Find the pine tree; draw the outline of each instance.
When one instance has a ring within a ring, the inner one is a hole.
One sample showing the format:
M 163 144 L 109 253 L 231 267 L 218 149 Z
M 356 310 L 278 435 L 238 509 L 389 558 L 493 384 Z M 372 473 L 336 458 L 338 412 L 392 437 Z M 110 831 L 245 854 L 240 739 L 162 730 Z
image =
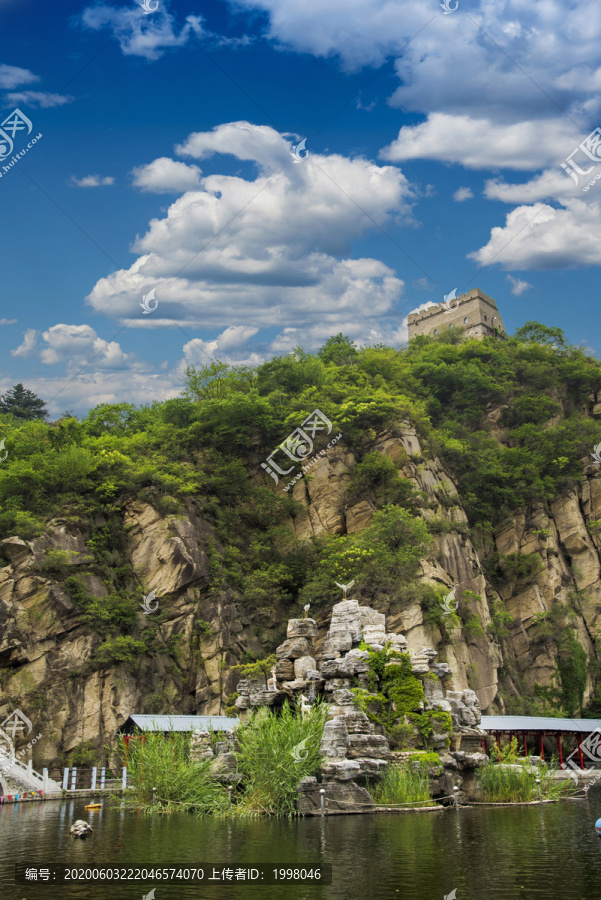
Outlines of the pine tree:
M 22 383 L 18 383 L 0 397 L 0 413 L 10 414 L 18 418 L 30 420 L 35 419 L 45 419 L 48 415 L 45 402 L 33 392 L 25 388 Z

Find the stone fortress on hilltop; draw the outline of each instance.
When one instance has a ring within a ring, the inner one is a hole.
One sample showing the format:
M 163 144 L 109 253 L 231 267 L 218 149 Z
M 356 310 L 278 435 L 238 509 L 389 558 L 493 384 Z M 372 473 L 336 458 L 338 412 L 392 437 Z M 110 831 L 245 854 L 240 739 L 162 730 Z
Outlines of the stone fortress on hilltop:
M 421 334 L 436 335 L 445 327 L 461 327 L 465 329 L 466 336 L 480 339 L 484 337 L 496 335 L 502 339 L 506 338 L 506 331 L 495 300 L 482 292 L 479 288 L 475 288 L 447 302 L 433 305 L 422 311 L 409 314 L 408 321 L 409 340 Z

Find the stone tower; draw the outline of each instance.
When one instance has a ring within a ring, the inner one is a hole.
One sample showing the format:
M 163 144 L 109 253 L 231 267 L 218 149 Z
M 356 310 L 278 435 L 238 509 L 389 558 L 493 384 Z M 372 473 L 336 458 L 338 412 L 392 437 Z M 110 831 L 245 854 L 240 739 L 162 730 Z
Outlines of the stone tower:
M 482 292 L 479 288 L 475 288 L 449 302 L 450 310 L 442 302 L 417 313 L 411 313 L 408 318 L 409 339 L 422 334 L 437 334 L 445 327 L 460 327 L 465 328 L 466 337 L 474 337 L 480 339 L 486 336 L 494 336 L 495 330 L 498 337 L 506 339 L 507 335 L 495 300 Z

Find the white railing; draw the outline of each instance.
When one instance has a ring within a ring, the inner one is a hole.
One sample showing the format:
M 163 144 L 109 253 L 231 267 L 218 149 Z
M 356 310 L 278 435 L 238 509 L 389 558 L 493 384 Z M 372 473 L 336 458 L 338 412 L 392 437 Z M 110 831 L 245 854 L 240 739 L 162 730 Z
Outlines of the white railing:
M 23 784 L 26 789 L 48 792 L 61 792 L 61 786 L 52 779 L 49 778 L 46 768 L 42 774 L 34 770 L 31 761 L 25 764 L 13 757 L 11 758 L 0 753 L 0 770 L 6 775 Z

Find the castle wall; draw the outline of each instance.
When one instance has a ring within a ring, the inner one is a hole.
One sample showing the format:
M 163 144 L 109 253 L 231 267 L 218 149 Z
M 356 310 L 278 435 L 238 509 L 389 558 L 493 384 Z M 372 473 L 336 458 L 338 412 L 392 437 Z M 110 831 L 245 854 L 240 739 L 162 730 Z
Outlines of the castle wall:
M 433 334 L 449 326 L 465 328 L 466 336 L 480 338 L 494 335 L 493 321 L 498 334 L 505 337 L 506 333 L 498 308 L 494 300 L 476 288 L 460 296 L 450 302 L 451 310 L 446 309 L 444 303 L 440 303 L 418 313 L 411 313 L 408 319 L 409 339 L 421 334 Z

